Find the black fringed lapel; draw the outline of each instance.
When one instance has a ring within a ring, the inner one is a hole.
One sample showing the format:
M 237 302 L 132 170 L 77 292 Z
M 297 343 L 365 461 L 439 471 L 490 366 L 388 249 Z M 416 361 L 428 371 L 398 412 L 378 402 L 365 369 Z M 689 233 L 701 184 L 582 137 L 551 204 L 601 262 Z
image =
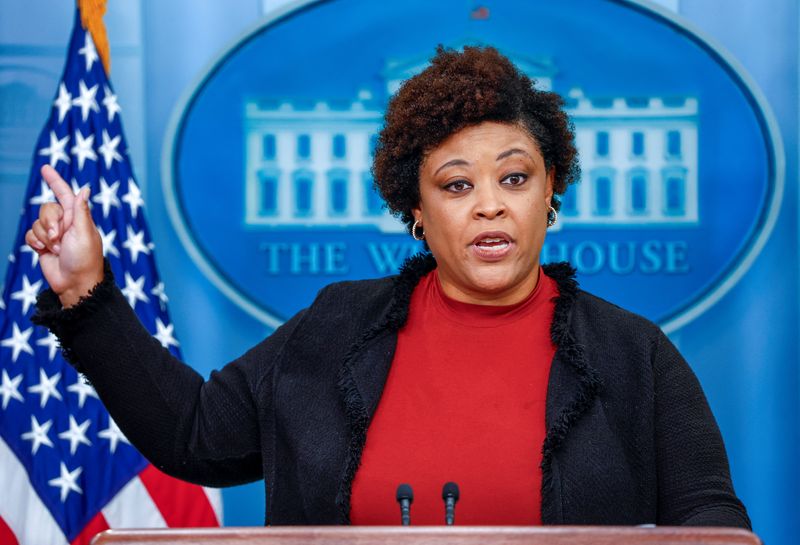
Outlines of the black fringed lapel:
M 341 524 L 349 524 L 350 503 L 353 479 L 360 463 L 362 452 L 365 444 L 368 425 L 387 375 L 391 358 L 370 358 L 369 353 L 374 350 L 385 351 L 394 350 L 396 342 L 396 332 L 406 323 L 412 292 L 422 277 L 436 267 L 436 263 L 431 253 L 422 253 L 409 258 L 402 267 L 398 276 L 394 278 L 393 296 L 389 309 L 349 350 L 340 369 L 338 385 L 341 394 L 350 433 L 350 438 L 346 455 L 346 460 L 336 500 Z M 377 360 L 386 362 L 385 368 L 375 369 L 368 364 Z M 364 385 L 380 381 L 380 388 L 369 388 Z M 377 393 L 377 397 L 368 399 L 363 398 L 368 392 Z M 381 342 L 374 342 L 382 336 Z
M 546 435 L 542 450 L 542 523 L 555 524 L 562 522 L 560 487 L 556 484 L 558 468 L 553 466 L 553 458 L 570 429 L 593 403 L 600 386 L 600 381 L 596 370 L 587 364 L 583 346 L 576 341 L 570 328 L 570 319 L 574 303 L 579 291 L 574 268 L 565 262 L 543 266 L 544 272 L 558 283 L 559 295 L 556 299 L 550 337 L 556 348 L 556 353 L 551 367 L 546 406 Z

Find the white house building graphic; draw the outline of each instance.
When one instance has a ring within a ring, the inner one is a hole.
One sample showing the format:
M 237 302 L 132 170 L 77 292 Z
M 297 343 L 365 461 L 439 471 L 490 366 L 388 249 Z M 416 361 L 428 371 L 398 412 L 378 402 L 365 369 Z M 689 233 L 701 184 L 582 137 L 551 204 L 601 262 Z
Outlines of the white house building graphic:
M 370 173 L 371 155 L 383 115 L 382 104 L 368 91 L 361 91 L 355 100 L 344 103 L 321 101 L 311 104 L 285 100 L 248 100 L 245 105 L 246 170 L 245 181 L 245 223 L 251 226 L 295 226 L 314 227 L 374 226 L 384 233 L 403 232 L 403 226 L 384 209 L 382 199 L 373 191 Z M 573 89 L 567 98 L 567 111 L 574 122 L 582 172 L 582 182 L 571 187 L 562 199 L 561 220 L 556 226 L 628 226 L 694 224 L 698 222 L 698 177 L 697 100 L 692 97 L 619 97 L 608 99 L 586 98 L 580 89 Z M 389 95 L 397 89 L 399 82 L 424 68 L 424 60 L 405 62 L 388 62 L 383 74 Z M 550 89 L 554 70 L 551 62 L 512 57 L 516 64 L 543 89 Z

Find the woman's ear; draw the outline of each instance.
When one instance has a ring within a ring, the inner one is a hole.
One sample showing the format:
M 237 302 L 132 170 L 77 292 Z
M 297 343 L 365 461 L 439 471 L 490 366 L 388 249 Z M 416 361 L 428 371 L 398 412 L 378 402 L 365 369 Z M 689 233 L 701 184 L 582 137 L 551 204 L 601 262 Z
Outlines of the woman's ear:
M 422 221 L 422 208 L 421 204 L 411 209 L 412 215 L 416 221 Z
M 546 200 L 546 204 L 548 207 L 552 206 L 552 200 L 554 193 L 554 185 L 555 171 L 555 167 L 551 167 L 547 175 L 546 184 L 546 194 L 545 192 Z

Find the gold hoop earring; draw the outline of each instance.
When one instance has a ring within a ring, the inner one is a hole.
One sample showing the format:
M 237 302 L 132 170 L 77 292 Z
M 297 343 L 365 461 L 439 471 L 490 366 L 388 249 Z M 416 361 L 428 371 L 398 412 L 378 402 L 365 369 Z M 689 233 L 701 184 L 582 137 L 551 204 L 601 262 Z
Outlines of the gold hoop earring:
M 551 227 L 557 223 L 558 219 L 558 214 L 554 207 L 550 206 L 548 210 L 547 217 L 547 227 Z
M 422 235 L 418 236 L 417 233 L 417 229 L 420 224 L 420 220 L 415 220 L 414 224 L 412 226 L 411 233 L 413 238 L 418 241 L 422 241 L 425 237 L 424 232 L 423 230 Z

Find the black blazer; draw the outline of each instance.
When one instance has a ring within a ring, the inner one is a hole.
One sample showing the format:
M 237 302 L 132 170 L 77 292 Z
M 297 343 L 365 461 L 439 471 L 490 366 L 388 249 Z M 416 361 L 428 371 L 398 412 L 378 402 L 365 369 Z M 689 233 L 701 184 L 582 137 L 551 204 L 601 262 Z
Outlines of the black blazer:
M 436 266 L 430 254 L 411 258 L 396 277 L 333 284 L 321 290 L 311 307 L 302 311 L 245 354 L 216 372 L 206 381 L 190 367 L 178 362 L 144 329 L 115 284 L 108 265 L 105 278 L 78 306 L 63 311 L 54 292 L 46 291 L 39 298 L 36 322 L 48 326 L 60 339 L 65 357 L 87 376 L 123 432 L 152 463 L 171 475 L 208 486 L 232 485 L 265 478 L 267 524 L 348 524 L 351 486 L 358 467 L 370 420 L 376 409 L 395 350 L 398 329 L 406 322 L 410 297 L 420 278 Z M 545 524 L 700 525 L 751 527 L 744 507 L 734 494 L 721 435 L 695 375 L 659 328 L 646 320 L 578 289 L 571 266 L 561 263 L 543 268 L 559 285 L 550 335 L 557 348 L 551 368 L 546 405 L 547 434 L 543 446 L 542 519 Z

